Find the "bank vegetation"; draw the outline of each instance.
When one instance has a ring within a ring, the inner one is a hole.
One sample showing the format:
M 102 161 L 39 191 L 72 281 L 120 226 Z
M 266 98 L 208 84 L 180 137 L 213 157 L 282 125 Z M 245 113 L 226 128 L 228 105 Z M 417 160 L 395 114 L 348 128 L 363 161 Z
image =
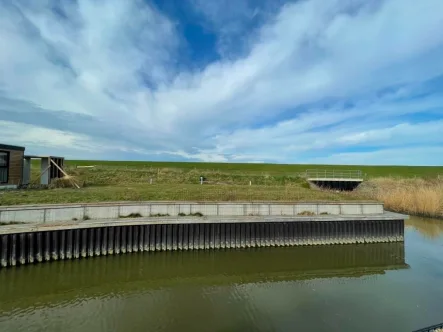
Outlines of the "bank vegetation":
M 384 202 L 386 209 L 407 214 L 443 218 L 443 177 L 429 173 L 440 170 L 436 168 L 429 169 L 425 168 L 398 169 L 405 173 L 424 172 L 420 177 L 401 177 L 400 173 L 392 177 L 368 177 L 356 191 L 349 193 L 322 190 L 311 187 L 303 177 L 303 172 L 286 172 L 290 167 L 285 165 L 272 167 L 267 172 L 265 167 L 252 165 L 223 164 L 223 168 L 216 169 L 217 164 L 194 164 L 201 168 L 191 167 L 185 163 L 173 163 L 157 164 L 158 168 L 146 163 L 103 162 L 86 168 L 77 168 L 74 163 L 68 161 L 66 169 L 71 178 L 54 181 L 47 190 L 39 187 L 38 178 L 40 173 L 39 165 L 32 165 L 32 185 L 28 189 L 0 192 L 0 205 L 123 201 L 289 201 L 332 201 L 355 200 L 375 200 Z M 399 171 L 395 169 L 373 167 L 375 173 L 383 171 Z M 80 190 L 73 188 L 71 179 L 81 186 Z M 302 165 L 292 165 L 298 170 L 302 170 Z M 204 184 L 200 185 L 200 177 L 204 177 Z M 89 165 L 85 161 L 82 166 Z
M 80 185 L 80 189 L 73 188 L 69 179 L 56 180 L 45 190 L 38 185 L 39 167 L 32 167 L 32 185 L 27 189 L 0 192 L 0 205 L 35 204 L 122 201 L 328 201 L 355 200 L 359 197 L 350 197 L 345 194 L 311 189 L 305 179 L 296 174 L 272 174 L 265 172 L 250 172 L 235 170 L 225 170 L 174 168 L 169 167 L 161 168 L 142 166 L 129 166 L 99 165 L 92 168 L 77 168 L 68 165 L 65 170 L 75 182 Z M 204 184 L 200 184 L 201 175 L 205 179 Z
M 384 202 L 385 208 L 389 210 L 419 216 L 443 218 L 443 177 L 429 178 L 413 178 L 407 179 L 384 177 L 386 178 L 375 178 L 363 183 L 353 195 L 373 199 Z

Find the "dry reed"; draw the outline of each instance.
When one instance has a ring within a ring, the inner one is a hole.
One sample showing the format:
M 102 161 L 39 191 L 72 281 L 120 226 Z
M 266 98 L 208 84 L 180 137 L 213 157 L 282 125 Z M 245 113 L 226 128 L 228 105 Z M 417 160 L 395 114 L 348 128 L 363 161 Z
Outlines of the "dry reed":
M 83 187 L 85 182 L 75 176 L 71 176 L 69 175 L 61 178 L 57 178 L 52 180 L 50 186 L 49 184 L 49 188 L 53 189 L 56 188 L 70 188 L 74 187 L 74 183 L 75 183 L 80 186 L 78 187 Z
M 360 188 L 357 192 L 367 197 L 378 200 L 383 201 L 386 209 L 398 212 L 408 213 L 413 215 L 443 218 L 443 179 L 436 179 L 428 180 L 419 178 L 415 179 L 378 178 L 369 181 Z

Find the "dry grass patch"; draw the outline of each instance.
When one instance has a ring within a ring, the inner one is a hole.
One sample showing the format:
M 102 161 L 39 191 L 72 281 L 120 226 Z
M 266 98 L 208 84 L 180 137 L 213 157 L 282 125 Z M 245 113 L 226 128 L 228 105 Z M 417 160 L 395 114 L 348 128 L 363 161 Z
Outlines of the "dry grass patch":
M 377 178 L 369 181 L 361 186 L 357 192 L 358 194 L 384 202 L 385 208 L 389 210 L 416 215 L 443 218 L 443 180 L 438 178 L 430 180 L 422 179 L 405 179 L 383 178 Z
M 59 188 L 72 188 L 76 185 L 73 184 L 77 184 L 80 188 L 84 186 L 84 181 L 76 176 L 74 176 L 69 175 L 61 178 L 54 179 L 52 180 L 50 185 L 49 186 L 50 189 Z
M 314 216 L 315 214 L 314 212 L 310 211 L 303 211 L 299 213 L 298 214 L 298 215 L 303 216 Z

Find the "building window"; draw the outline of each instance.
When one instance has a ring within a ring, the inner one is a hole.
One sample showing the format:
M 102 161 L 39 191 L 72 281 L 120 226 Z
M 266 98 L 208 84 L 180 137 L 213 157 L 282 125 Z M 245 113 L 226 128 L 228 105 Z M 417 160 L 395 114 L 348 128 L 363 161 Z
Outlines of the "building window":
M 8 179 L 9 161 L 9 152 L 1 151 L 0 152 L 0 183 L 8 183 Z

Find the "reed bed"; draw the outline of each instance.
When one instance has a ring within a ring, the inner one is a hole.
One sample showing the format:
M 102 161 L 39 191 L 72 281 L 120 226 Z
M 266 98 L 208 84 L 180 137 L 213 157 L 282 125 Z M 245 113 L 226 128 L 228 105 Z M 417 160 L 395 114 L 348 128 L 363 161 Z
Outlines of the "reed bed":
M 409 179 L 387 178 L 376 178 L 370 180 L 363 184 L 353 195 L 357 195 L 377 200 L 384 202 L 385 208 L 392 211 L 407 213 L 413 215 L 431 217 L 443 218 L 443 179 L 439 178 L 429 179 L 415 178 Z

